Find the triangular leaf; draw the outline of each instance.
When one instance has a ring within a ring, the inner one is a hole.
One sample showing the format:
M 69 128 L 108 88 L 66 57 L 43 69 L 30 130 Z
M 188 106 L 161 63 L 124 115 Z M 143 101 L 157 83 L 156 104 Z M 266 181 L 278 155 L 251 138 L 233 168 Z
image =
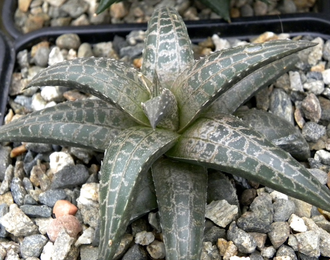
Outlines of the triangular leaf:
M 230 0 L 198 0 L 201 2 L 211 9 L 213 11 L 227 21 L 230 22 Z
M 147 101 L 150 97 L 149 92 L 142 81 L 139 72 L 125 64 L 116 60 L 112 59 L 89 57 L 91 58 L 84 58 L 71 60 L 62 62 L 43 70 L 35 76 L 29 84 L 29 86 L 65 86 L 72 87 L 84 92 L 90 93 L 105 101 L 113 104 L 131 116 L 135 120 L 143 125 L 149 125 L 147 120 L 141 107 L 141 102 Z
M 168 88 L 181 72 L 189 66 L 193 64 L 194 60 L 191 43 L 185 24 L 180 16 L 174 8 L 162 6 L 156 9 L 149 21 L 148 26 L 143 55 L 142 73 L 151 80 L 153 79 L 156 70 L 161 84 L 161 85 Z
M 181 132 L 204 111 L 209 107 L 209 105 L 232 86 L 249 74 L 273 61 L 301 50 L 316 45 L 307 41 L 278 40 L 259 44 L 250 44 L 217 52 L 199 60 L 190 68 L 183 72 L 175 83 L 172 88 L 172 92 L 176 96 L 180 113 L 180 125 L 179 132 Z
M 155 185 L 157 198 L 159 207 L 160 221 L 164 238 L 167 260 L 188 259 L 200 259 L 205 223 L 205 211 L 207 188 L 207 173 L 206 169 L 200 166 L 179 162 L 175 162 L 168 159 L 158 160 L 152 167 L 152 174 Z
M 138 192 L 142 173 L 146 174 L 152 163 L 171 147 L 177 139 L 178 135 L 171 131 L 139 127 L 132 127 L 121 132 L 111 144 L 106 151 L 101 170 L 100 196 L 101 226 L 99 257 L 101 259 L 112 259 L 129 222 L 132 216 L 132 211 Z
M 0 142 L 6 141 L 25 142 L 34 142 L 56 144 L 64 146 L 71 146 L 88 148 L 100 151 L 104 151 L 113 138 L 123 129 L 137 125 L 129 116 L 106 102 L 99 100 L 82 100 L 84 101 L 67 102 L 35 112 L 22 117 L 0 128 Z
M 231 116 L 227 116 L 223 115 L 217 119 L 210 119 L 202 118 L 196 121 L 180 138 L 177 144 L 167 154 L 168 156 L 185 161 L 195 162 L 204 166 L 220 170 L 255 181 L 293 197 L 300 199 L 325 210 L 330 210 L 330 192 L 328 188 L 320 183 L 308 170 L 294 159 L 287 153 L 274 145 L 266 139 L 260 134 L 245 125 L 241 120 Z
M 120 0 L 101 0 L 97 9 L 96 14 L 100 14 L 101 13 L 111 6 L 114 3 L 122 1 Z

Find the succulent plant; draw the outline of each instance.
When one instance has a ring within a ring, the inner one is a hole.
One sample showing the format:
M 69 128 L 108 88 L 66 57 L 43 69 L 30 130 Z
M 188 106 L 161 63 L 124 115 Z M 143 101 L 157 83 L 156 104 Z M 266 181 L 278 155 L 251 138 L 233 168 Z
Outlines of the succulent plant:
M 231 114 L 254 93 L 297 63 L 295 52 L 315 45 L 306 41 L 279 40 L 260 44 L 249 44 L 213 53 L 197 61 L 194 60 L 191 44 L 184 22 L 173 8 L 162 7 L 155 10 L 148 26 L 141 72 L 117 60 L 94 57 L 65 61 L 44 69 L 30 82 L 29 86 L 51 86 L 64 85 L 92 94 L 99 98 L 73 102 L 67 102 L 32 113 L 0 128 L 0 141 L 19 141 L 52 143 L 68 146 L 83 147 L 105 152 L 101 172 L 100 194 L 101 236 L 99 250 L 99 259 L 113 259 L 121 239 L 131 219 L 139 216 L 158 206 L 167 259 L 199 259 L 201 254 L 207 190 L 208 168 L 216 169 L 252 180 L 326 210 L 330 210 L 330 193 L 328 188 L 317 181 L 306 168 L 286 152 L 272 143 L 242 120 Z M 149 187 L 154 182 L 156 198 Z

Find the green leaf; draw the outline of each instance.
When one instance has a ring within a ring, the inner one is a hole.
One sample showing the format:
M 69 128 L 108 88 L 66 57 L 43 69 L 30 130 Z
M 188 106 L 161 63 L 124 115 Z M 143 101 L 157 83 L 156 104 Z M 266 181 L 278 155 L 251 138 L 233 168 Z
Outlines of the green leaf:
M 179 162 L 175 162 L 168 159 L 160 159 L 152 167 L 152 172 L 159 208 L 160 219 L 166 252 L 166 260 L 191 259 L 200 259 L 205 224 L 205 211 L 207 188 L 207 173 L 206 169 L 200 166 Z
M 145 47 L 143 55 L 142 73 L 151 81 L 154 77 L 155 70 L 157 72 L 161 85 L 165 88 L 169 88 L 171 84 L 175 81 L 178 75 L 189 66 L 193 64 L 194 60 L 190 39 L 185 25 L 182 19 L 175 9 L 170 7 L 163 7 L 165 6 L 155 9 L 153 15 L 149 20 L 145 43 Z
M 234 114 L 239 117 L 248 125 L 258 132 L 262 134 L 270 141 L 275 145 L 290 153 L 294 157 L 299 160 L 306 161 L 310 157 L 310 153 L 309 146 L 305 139 L 297 128 L 284 119 L 274 114 L 269 113 L 261 110 L 252 109 L 250 110 L 239 110 Z
M 142 176 L 141 175 L 146 174 L 152 163 L 171 147 L 177 139 L 178 135 L 171 131 L 141 127 L 133 127 L 122 131 L 110 145 L 106 151 L 101 169 L 100 196 L 101 226 L 101 232 L 99 254 L 99 259 L 112 259 L 129 222 L 138 192 Z
M 224 19 L 229 22 L 230 22 L 230 0 L 198 0 L 201 2 Z
M 117 2 L 121 2 L 121 0 L 101 0 L 97 9 L 96 14 L 100 14 L 101 13 L 111 6 L 112 4 Z
M 293 54 L 273 62 L 253 72 L 249 75 L 244 78 L 224 93 L 218 98 L 214 102 L 206 112 L 205 115 L 207 117 L 220 114 L 218 113 L 232 114 L 240 106 L 251 97 L 260 89 L 270 85 L 272 83 L 280 76 L 284 73 L 295 68 L 295 64 L 300 60 L 297 55 Z
M 196 62 L 193 66 L 182 73 L 175 84 L 172 88 L 172 92 L 176 96 L 180 113 L 180 123 L 179 132 L 181 132 L 204 111 L 209 107 L 209 105 L 232 86 L 249 74 L 258 69 L 274 61 L 298 51 L 316 45 L 307 41 L 299 41 L 280 40 L 276 41 L 272 41 L 261 44 L 250 44 L 229 49 L 224 50 L 220 52 L 216 52 Z
M 0 142 L 6 141 L 21 142 L 32 142 L 56 144 L 64 146 L 72 146 L 92 149 L 100 151 L 104 151 L 113 138 L 122 130 L 137 125 L 130 117 L 123 112 L 101 100 L 82 100 L 84 101 L 67 102 L 35 112 L 20 118 L 0 128 Z
M 204 166 L 220 170 L 258 182 L 264 185 L 311 204 L 326 210 L 330 211 L 330 193 L 329 189 L 312 176 L 307 169 L 295 160 L 287 153 L 281 149 L 275 146 L 264 137 L 252 129 L 247 127 L 244 122 L 232 116 L 223 115 L 216 119 L 202 118 L 196 121 L 181 137 L 177 144 L 167 154 L 168 156 L 185 161 L 195 162 Z
M 142 107 L 145 113 L 148 118 L 153 129 L 159 124 L 159 127 L 175 131 L 178 127 L 179 122 L 178 121 L 178 114 L 177 103 L 175 97 L 169 89 L 163 89 L 162 93 L 158 96 L 149 100 L 144 103 L 142 103 Z
M 72 87 L 84 92 L 92 94 L 107 102 L 109 102 L 130 115 L 134 120 L 143 125 L 149 125 L 148 120 L 145 116 L 141 106 L 141 102 L 145 102 L 150 98 L 150 94 L 144 83 L 141 79 L 141 74 L 124 63 L 112 59 L 91 57 L 65 61 L 54 65 L 43 70 L 35 76 L 29 84 L 29 86 L 65 86 Z

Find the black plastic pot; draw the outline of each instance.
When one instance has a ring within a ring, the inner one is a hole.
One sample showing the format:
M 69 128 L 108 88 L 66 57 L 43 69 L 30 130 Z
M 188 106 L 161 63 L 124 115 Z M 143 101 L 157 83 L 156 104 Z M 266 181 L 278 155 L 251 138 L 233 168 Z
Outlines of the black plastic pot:
M 247 39 L 257 36 L 266 31 L 271 31 L 275 33 L 288 33 L 292 36 L 303 35 L 318 36 L 324 39 L 330 39 L 330 13 L 326 10 L 330 10 L 330 0 L 319 0 L 318 5 L 319 13 L 310 13 L 274 16 L 269 16 L 245 18 L 233 19 L 232 23 L 228 24 L 227 22 L 220 20 L 196 21 L 187 21 L 186 23 L 190 37 L 194 43 L 199 42 L 214 34 L 217 34 L 224 38 L 230 38 Z M 14 39 L 13 42 L 15 53 L 30 47 L 39 42 L 45 40 L 52 42 L 59 36 L 66 33 L 74 33 L 78 34 L 82 42 L 95 43 L 105 41 L 112 41 L 115 35 L 121 36 L 125 36 L 133 30 L 146 30 L 147 24 L 132 24 L 110 25 L 88 26 L 77 26 L 44 28 L 24 35 L 15 28 L 13 20 L 16 1 L 12 0 L 5 0 L 3 8 L 3 19 L 5 27 Z M 8 59 L 13 56 L 12 48 L 9 53 L 1 51 L 0 55 L 7 55 L 2 60 L 9 62 L 6 66 L 6 72 L 1 73 L 1 78 L 6 78 L 6 83 L 0 86 L 4 88 L 0 102 L 1 111 L 1 115 L 5 113 L 8 91 L 12 72 L 15 61 L 15 58 Z M 0 126 L 3 121 L 1 117 Z
M 2 123 L 5 115 L 7 100 L 8 102 L 8 93 L 13 71 L 15 57 L 15 53 L 13 45 L 8 39 L 1 31 L 0 34 L 0 126 Z

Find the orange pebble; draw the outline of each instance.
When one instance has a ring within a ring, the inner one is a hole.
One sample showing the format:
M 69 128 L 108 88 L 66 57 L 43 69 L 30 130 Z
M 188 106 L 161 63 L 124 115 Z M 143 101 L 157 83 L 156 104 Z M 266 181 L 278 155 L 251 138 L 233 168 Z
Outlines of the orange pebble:
M 58 218 L 62 216 L 69 215 L 75 215 L 78 209 L 75 205 L 66 200 L 58 200 L 55 204 L 53 208 L 53 213 L 55 214 L 56 218 Z

